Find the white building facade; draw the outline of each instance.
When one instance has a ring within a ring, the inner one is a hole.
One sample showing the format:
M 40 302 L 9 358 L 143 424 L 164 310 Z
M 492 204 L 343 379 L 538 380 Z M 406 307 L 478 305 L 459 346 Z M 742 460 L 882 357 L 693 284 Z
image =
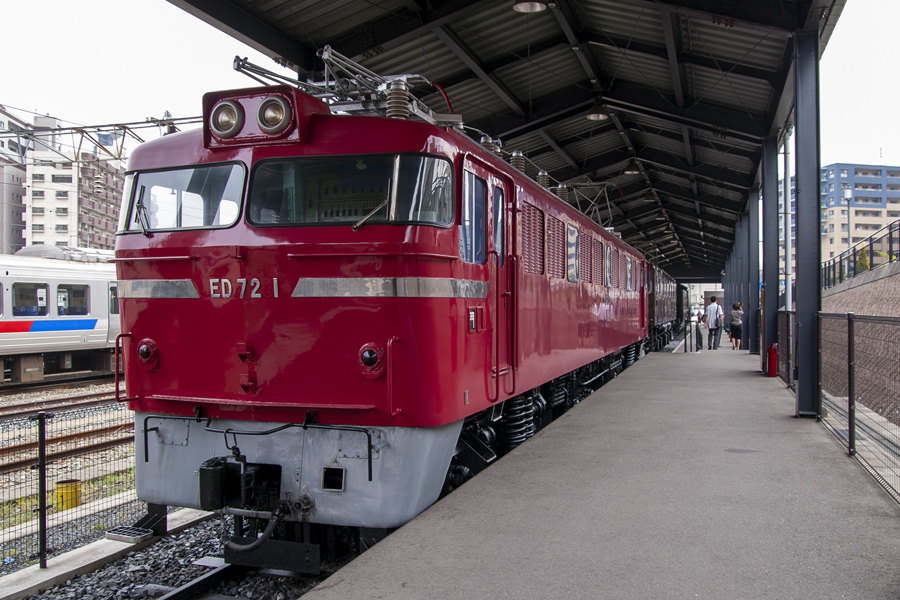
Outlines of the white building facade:
M 76 157 L 75 153 L 50 150 L 35 150 L 30 153 L 27 169 L 27 184 L 25 222 L 25 245 L 50 245 L 113 250 L 115 242 L 115 234 L 125 174 L 118 161 L 103 160 L 92 154 L 82 152 Z
M 11 254 L 25 246 L 24 221 L 26 186 L 26 156 L 30 148 L 30 142 L 27 138 L 9 135 L 0 138 L 0 200 L 2 208 L 0 212 L 0 253 Z M 12 134 L 21 131 L 30 130 L 30 125 L 9 112 L 0 104 L 0 132 Z

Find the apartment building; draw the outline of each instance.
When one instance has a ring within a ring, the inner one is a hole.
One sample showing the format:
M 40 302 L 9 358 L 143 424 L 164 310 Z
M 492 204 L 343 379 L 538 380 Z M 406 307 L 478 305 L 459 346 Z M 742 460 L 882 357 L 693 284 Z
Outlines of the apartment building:
M 124 171 L 117 161 L 107 161 L 92 153 L 81 152 L 76 159 L 76 153 L 45 149 L 31 151 L 27 167 L 27 184 L 25 223 L 26 245 L 50 245 L 113 250 L 115 242 L 115 234 L 124 179 Z
M 900 218 L 900 167 L 837 163 L 822 168 L 820 191 L 821 206 L 822 258 L 824 260 L 838 255 L 849 246 L 866 238 L 888 224 Z
M 0 105 L 0 133 L 11 134 L 0 137 L 0 200 L 2 208 L 0 212 L 0 253 L 12 254 L 25 246 L 24 227 L 26 167 L 26 155 L 30 148 L 31 143 L 27 138 L 18 136 L 18 132 L 29 131 L 30 125 Z

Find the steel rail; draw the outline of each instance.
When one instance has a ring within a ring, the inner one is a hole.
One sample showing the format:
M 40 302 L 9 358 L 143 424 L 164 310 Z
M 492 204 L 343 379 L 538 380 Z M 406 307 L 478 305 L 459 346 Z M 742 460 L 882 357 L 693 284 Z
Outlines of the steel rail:
M 44 400 L 26 403 L 22 403 L 0 406 L 0 422 L 29 417 L 48 410 L 73 410 L 101 406 L 115 403 L 114 395 L 108 392 L 84 395 L 84 398 L 93 398 L 79 401 L 77 396 L 73 397 Z
M 91 453 L 134 442 L 133 433 L 126 436 L 122 436 L 88 445 L 81 446 L 55 452 L 47 455 L 47 460 L 58 460 Z M 46 440 L 47 444 L 57 444 L 88 439 L 103 435 L 108 435 L 133 428 L 133 423 L 107 426 L 103 428 L 69 434 Z M 37 464 L 37 457 L 28 457 L 0 464 L 0 474 L 7 473 L 28 468 Z M 37 448 L 38 442 L 34 441 L 3 448 L 0 448 L 0 459 L 33 451 Z

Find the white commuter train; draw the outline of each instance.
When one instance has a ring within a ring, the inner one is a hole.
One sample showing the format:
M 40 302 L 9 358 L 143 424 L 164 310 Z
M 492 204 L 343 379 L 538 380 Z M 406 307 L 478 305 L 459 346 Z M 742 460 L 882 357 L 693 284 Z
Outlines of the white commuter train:
M 115 266 L 107 261 L 114 256 L 111 251 L 45 246 L 28 246 L 15 255 L 0 255 L 0 353 L 4 366 L 4 380 L 15 382 L 39 381 L 50 374 L 92 374 L 113 373 L 113 348 L 120 331 L 118 298 Z

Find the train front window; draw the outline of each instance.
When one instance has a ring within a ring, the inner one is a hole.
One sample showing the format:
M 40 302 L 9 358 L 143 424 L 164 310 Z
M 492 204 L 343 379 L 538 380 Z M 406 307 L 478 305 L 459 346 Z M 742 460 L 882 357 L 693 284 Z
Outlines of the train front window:
M 417 155 L 363 155 L 355 156 L 294 158 L 266 161 L 255 169 L 251 179 L 247 218 L 250 223 L 263 226 L 308 225 L 349 225 L 357 228 L 384 223 L 423 224 L 447 227 L 453 223 L 452 165 L 447 159 Z
M 227 227 L 237 222 L 244 180 L 244 168 L 236 164 L 227 164 L 177 169 L 165 171 L 138 173 L 134 180 L 132 193 L 126 197 L 131 203 L 127 231 L 147 233 L 151 231 L 219 227 Z

